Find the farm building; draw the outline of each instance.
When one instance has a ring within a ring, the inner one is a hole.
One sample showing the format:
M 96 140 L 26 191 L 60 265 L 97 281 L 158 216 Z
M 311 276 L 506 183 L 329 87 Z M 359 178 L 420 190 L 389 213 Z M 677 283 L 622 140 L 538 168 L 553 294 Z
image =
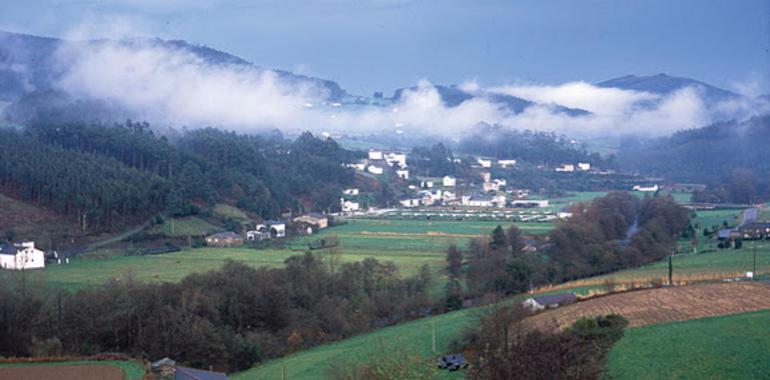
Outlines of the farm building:
M 368 159 L 371 160 L 383 160 L 383 153 L 382 151 L 370 150 L 368 153 Z
M 257 225 L 255 230 L 248 231 L 246 234 L 247 239 L 250 241 L 255 241 L 268 239 L 273 238 L 281 238 L 286 236 L 286 226 L 284 222 L 275 220 L 269 220 Z
M 346 164 L 346 167 L 353 168 L 354 170 L 363 171 L 366 169 L 366 164 L 364 163 L 352 163 L 350 164 Z
M 167 357 L 151 363 L 151 372 L 159 375 L 165 379 L 172 378 L 175 380 L 227 380 L 227 376 L 225 373 L 196 369 L 187 367 L 177 366 L 177 362 Z
M 344 212 L 352 212 L 360 210 L 360 204 L 357 202 L 350 201 L 343 199 L 345 198 L 340 198 L 340 203 L 341 211 Z
M 502 168 L 506 168 L 515 166 L 517 162 L 515 159 L 510 159 L 506 160 L 498 160 L 498 163 Z
M 355 188 L 348 188 L 350 189 L 345 189 L 343 192 L 344 195 L 353 195 L 351 196 L 359 195 L 359 189 Z
M 400 169 L 395 171 L 398 178 L 405 179 L 409 179 L 409 171 L 405 169 Z
M 491 160 L 479 158 L 478 157 L 477 162 L 482 168 L 491 168 L 492 164 L 492 160 Z
M 483 172 L 481 173 L 481 177 L 483 181 L 484 182 L 490 182 L 491 178 L 491 173 L 487 172 Z
M 45 268 L 45 252 L 36 248 L 34 242 L 25 242 L 18 244 L 0 244 L 0 266 L 2 269 L 17 270 Z
M 228 247 L 239 246 L 243 244 L 244 240 L 242 236 L 231 231 L 227 231 L 214 234 L 206 237 L 206 242 L 209 246 L 222 247 Z
M 315 226 L 317 230 L 323 229 L 328 227 L 328 216 L 318 213 L 308 213 L 310 214 L 305 214 L 297 217 L 292 220 L 297 223 L 301 222 L 306 223 L 312 226 Z
M 539 311 L 548 308 L 555 308 L 564 305 L 573 303 L 577 301 L 577 296 L 573 293 L 565 293 L 561 294 L 547 295 L 529 298 L 521 304 L 523 307 L 532 311 Z
M 633 186 L 632 190 L 636 191 L 645 192 L 654 192 L 658 191 L 659 188 L 657 184 L 655 184 L 650 186 L 638 185 Z
M 387 153 L 384 157 L 385 160 L 389 166 L 393 166 L 396 165 L 399 167 L 404 168 L 407 166 L 406 159 L 407 159 L 406 154 L 396 153 Z
M 456 185 L 456 178 L 449 176 L 444 176 L 442 179 L 442 185 L 445 187 L 455 187 Z
M 422 180 L 420 183 L 420 187 L 423 188 L 433 188 L 434 184 L 435 183 L 431 180 Z
M 404 207 L 408 207 L 410 208 L 413 207 L 418 207 L 420 204 L 420 199 L 415 198 L 411 199 L 405 199 L 398 202 Z
M 461 205 L 471 207 L 505 207 L 505 197 L 501 196 L 494 196 L 474 195 L 469 196 L 465 196 L 461 197 Z
M 579 162 L 577 165 L 578 169 L 582 171 L 587 171 L 591 169 L 591 165 L 592 164 L 588 163 Z
M 482 186 L 483 191 L 487 192 L 490 191 L 499 191 L 501 187 L 505 187 L 507 183 L 506 180 L 499 179 L 495 179 L 491 181 L 484 182 Z
M 384 169 L 381 167 L 373 165 L 369 165 L 368 167 L 367 165 L 367 171 L 372 174 L 380 175 L 384 173 Z
M 559 167 L 556 168 L 555 171 L 560 172 L 574 172 L 575 170 L 575 165 L 573 164 L 564 164 Z
M 569 207 L 564 207 L 566 208 L 563 208 L 557 212 L 557 217 L 560 219 L 568 219 L 572 217 L 573 215 L 573 213 Z

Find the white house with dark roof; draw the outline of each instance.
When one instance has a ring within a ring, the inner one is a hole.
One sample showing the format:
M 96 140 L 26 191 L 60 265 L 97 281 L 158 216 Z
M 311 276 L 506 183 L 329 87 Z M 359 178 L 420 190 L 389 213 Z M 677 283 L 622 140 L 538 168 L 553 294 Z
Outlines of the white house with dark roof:
M 521 304 L 523 307 L 532 311 L 539 311 L 548 308 L 554 308 L 573 303 L 577 301 L 577 296 L 573 293 L 563 293 L 561 294 L 545 295 L 529 298 Z
M 40 269 L 45 267 L 45 252 L 36 248 L 34 242 L 24 242 L 17 244 L 0 244 L 0 268 L 4 269 L 13 270 Z

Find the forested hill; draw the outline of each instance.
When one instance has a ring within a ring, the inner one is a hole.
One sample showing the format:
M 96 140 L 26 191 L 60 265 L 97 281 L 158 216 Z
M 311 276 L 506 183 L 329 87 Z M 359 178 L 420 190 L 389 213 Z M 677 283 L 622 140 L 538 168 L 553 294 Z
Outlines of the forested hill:
M 770 114 L 760 117 L 755 117 L 743 122 L 727 122 L 714 124 L 706 127 L 682 131 L 668 137 L 651 140 L 626 140 L 621 145 L 619 161 L 623 169 L 639 171 L 644 174 L 662 176 L 672 180 L 705 183 L 717 186 L 725 182 L 737 168 L 748 172 L 758 193 L 767 192 L 770 188 L 769 180 L 770 167 Z
M 116 125 L 72 123 L 36 122 L 23 129 L 0 128 L 0 192 L 43 206 L 86 225 L 88 230 L 97 231 L 113 229 L 142 220 L 157 212 L 184 215 L 197 213 L 201 208 L 219 202 L 226 202 L 267 217 L 274 217 L 288 209 L 324 209 L 336 205 L 342 188 L 353 182 L 353 172 L 341 164 L 351 159 L 353 153 L 340 148 L 334 140 L 317 138 L 308 132 L 291 142 L 279 136 L 266 137 L 243 135 L 210 128 L 160 136 L 145 123 L 128 122 Z
M 193 54 L 207 64 L 220 65 L 228 65 L 259 70 L 264 69 L 236 56 L 206 46 L 193 44 L 182 40 L 170 40 L 139 38 L 116 41 L 108 40 L 97 40 L 81 42 L 75 42 L 52 38 L 41 37 L 0 31 L 0 101 L 13 102 L 34 91 L 44 91 L 54 88 L 57 81 L 68 69 L 67 55 L 57 54 L 64 49 L 97 47 L 109 43 L 117 43 L 130 47 L 154 46 Z M 281 70 L 273 70 L 285 83 L 298 87 L 309 85 L 325 89 L 330 100 L 339 100 L 347 94 L 335 81 L 299 75 Z
M 479 155 L 501 159 L 515 159 L 537 164 L 559 165 L 565 163 L 588 162 L 594 165 L 607 167 L 611 165 L 612 158 L 604 159 L 597 153 L 590 153 L 586 147 L 576 144 L 571 140 L 563 136 L 559 136 L 552 132 L 520 131 L 480 122 L 467 137 L 460 140 L 457 148 L 459 152 Z

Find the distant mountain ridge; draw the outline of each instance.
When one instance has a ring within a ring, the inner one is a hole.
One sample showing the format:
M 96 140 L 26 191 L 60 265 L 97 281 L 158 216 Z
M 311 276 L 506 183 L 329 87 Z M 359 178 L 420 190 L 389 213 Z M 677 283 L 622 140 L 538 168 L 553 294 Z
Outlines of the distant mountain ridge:
M 43 37 L 0 31 L 0 101 L 12 102 L 36 90 L 47 90 L 55 87 L 56 81 L 66 70 L 67 62 L 60 62 L 56 54 L 59 49 L 68 45 L 74 46 L 91 44 L 97 48 L 99 44 L 116 42 L 127 45 L 138 45 L 159 46 L 188 52 L 194 54 L 209 64 L 244 66 L 252 67 L 257 70 L 268 70 L 234 55 L 205 46 L 193 44 L 182 40 L 165 40 L 157 38 L 142 38 L 119 40 L 68 41 L 55 38 Z M 300 75 L 281 70 L 271 70 L 289 85 L 298 86 L 304 84 L 311 84 L 327 91 L 327 100 L 337 101 L 348 95 L 335 81 Z
M 485 92 L 477 93 L 473 93 L 464 90 L 455 85 L 448 86 L 442 85 L 434 85 L 433 87 L 438 93 L 442 101 L 446 107 L 455 107 L 466 101 L 476 98 L 483 99 L 497 105 L 505 108 L 513 113 L 517 114 L 522 112 L 529 107 L 537 105 L 549 107 L 555 112 L 562 113 L 572 116 L 586 115 L 591 113 L 583 109 L 571 108 L 556 104 L 541 104 L 522 98 L 506 94 Z M 404 91 L 416 91 L 419 87 L 408 87 L 395 90 L 392 100 L 397 102 L 403 99 Z
M 684 88 L 691 87 L 697 88 L 703 90 L 705 100 L 712 102 L 716 102 L 739 98 L 742 96 L 735 93 L 700 81 L 688 78 L 671 76 L 664 73 L 661 73 L 656 75 L 644 76 L 629 75 L 612 79 L 597 83 L 597 86 L 608 88 L 610 87 L 628 90 L 642 91 L 660 95 L 667 95 Z

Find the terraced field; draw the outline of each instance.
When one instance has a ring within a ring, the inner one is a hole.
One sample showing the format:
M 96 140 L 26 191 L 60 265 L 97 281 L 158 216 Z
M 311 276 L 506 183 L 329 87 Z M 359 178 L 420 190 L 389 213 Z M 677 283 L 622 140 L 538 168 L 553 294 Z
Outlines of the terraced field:
M 758 282 L 740 282 L 738 283 L 724 283 L 641 290 L 595 298 L 541 313 L 527 319 L 528 323 L 533 327 L 544 330 L 563 329 L 572 325 L 577 319 L 610 314 L 620 314 L 629 320 L 629 327 L 637 327 L 655 324 L 739 313 L 766 309 L 770 309 L 770 285 Z

